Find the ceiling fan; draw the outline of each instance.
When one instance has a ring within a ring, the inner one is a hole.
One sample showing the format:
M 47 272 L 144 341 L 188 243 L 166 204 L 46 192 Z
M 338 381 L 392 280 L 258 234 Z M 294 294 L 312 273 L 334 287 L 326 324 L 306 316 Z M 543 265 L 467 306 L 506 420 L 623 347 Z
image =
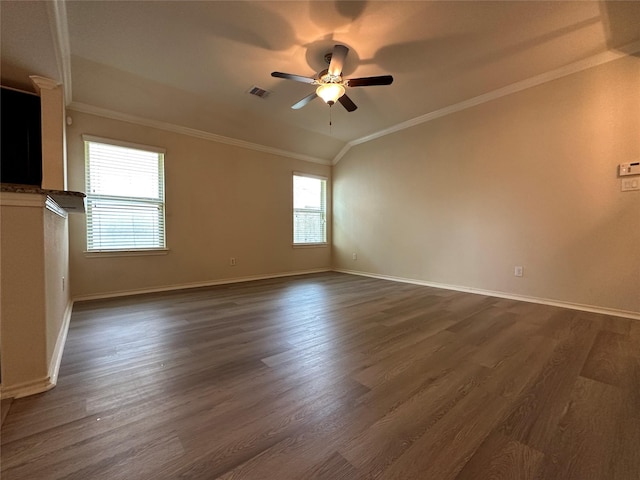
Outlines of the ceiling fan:
M 393 76 L 387 75 L 349 79 L 343 79 L 342 74 L 343 65 L 349 50 L 346 46 L 338 44 L 334 46 L 333 51 L 325 55 L 325 61 L 329 64 L 328 68 L 318 73 L 317 78 L 308 77 L 280 72 L 271 72 L 272 77 L 288 79 L 317 86 L 316 90 L 293 105 L 291 109 L 300 109 L 318 97 L 322 98 L 331 107 L 337 100 L 349 112 L 355 111 L 357 107 L 353 101 L 345 94 L 346 87 L 356 87 L 378 85 L 390 85 L 393 81 Z

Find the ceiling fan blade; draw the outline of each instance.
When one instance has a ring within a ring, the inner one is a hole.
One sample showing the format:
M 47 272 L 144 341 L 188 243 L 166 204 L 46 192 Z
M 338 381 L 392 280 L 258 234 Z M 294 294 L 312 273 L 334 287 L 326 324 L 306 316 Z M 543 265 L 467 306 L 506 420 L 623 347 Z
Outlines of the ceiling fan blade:
M 312 84 L 316 82 L 316 79 L 308 77 L 298 75 L 279 72 L 272 72 L 270 75 L 274 77 L 288 79 L 304 83 Z
M 390 85 L 393 81 L 393 77 L 390 75 L 382 75 L 384 76 L 367 77 L 352 79 L 347 80 L 346 84 L 350 87 L 370 86 L 377 85 Z
M 314 92 L 295 103 L 291 108 L 294 109 L 299 109 L 303 107 L 309 103 L 313 100 L 319 96 Z
M 331 56 L 331 60 L 328 69 L 328 73 L 333 76 L 340 76 L 342 72 L 344 62 L 346 57 L 349 50 L 346 46 L 342 45 L 335 45 Z
M 352 112 L 356 110 L 358 108 L 352 100 L 345 94 L 338 99 L 338 100 L 348 112 Z

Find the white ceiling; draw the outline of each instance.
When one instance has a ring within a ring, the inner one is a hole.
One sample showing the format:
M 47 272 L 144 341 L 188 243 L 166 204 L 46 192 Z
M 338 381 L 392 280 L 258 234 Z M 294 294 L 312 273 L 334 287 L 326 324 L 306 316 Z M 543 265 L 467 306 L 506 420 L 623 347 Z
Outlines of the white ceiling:
M 67 85 L 67 102 L 79 109 L 100 109 L 213 134 L 330 162 L 347 144 L 407 122 L 533 78 L 550 78 L 572 65 L 589 65 L 588 60 L 612 53 L 640 51 L 640 1 L 615 2 L 585 1 L 436 2 L 432 1 L 257 1 L 151 1 L 125 2 L 111 1 L 20 2 L 0 1 L 2 29 L 2 84 L 31 90 L 28 74 L 47 76 Z M 395 77 L 392 85 L 348 89 L 348 95 L 360 108 L 349 114 L 339 104 L 331 108 L 332 129 L 328 128 L 330 108 L 317 99 L 299 111 L 289 107 L 312 91 L 314 86 L 271 77 L 272 70 L 310 76 L 327 67 L 322 58 L 338 42 L 351 48 L 343 72 L 346 78 L 390 74 Z M 253 84 L 272 92 L 265 100 L 246 93 Z

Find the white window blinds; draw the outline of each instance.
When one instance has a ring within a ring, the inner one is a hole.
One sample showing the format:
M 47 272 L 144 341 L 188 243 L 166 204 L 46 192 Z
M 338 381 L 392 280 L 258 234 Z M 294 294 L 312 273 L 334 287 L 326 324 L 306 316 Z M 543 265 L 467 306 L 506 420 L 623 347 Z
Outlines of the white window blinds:
M 153 147 L 146 147 L 85 136 L 87 224 L 87 251 L 101 251 L 161 249 L 165 248 L 164 193 L 164 151 Z
M 307 176 L 300 174 L 294 174 L 293 179 L 293 244 L 309 244 L 326 243 L 327 239 L 326 224 L 326 179 L 317 177 Z

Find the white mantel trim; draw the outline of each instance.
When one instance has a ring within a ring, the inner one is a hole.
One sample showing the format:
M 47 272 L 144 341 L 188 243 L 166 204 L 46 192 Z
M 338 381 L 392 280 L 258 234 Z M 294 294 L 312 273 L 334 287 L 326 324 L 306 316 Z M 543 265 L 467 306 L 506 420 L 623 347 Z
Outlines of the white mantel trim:
M 204 131 L 165 122 L 143 118 L 79 102 L 71 102 L 68 108 L 76 112 L 85 113 L 102 117 L 149 127 L 198 138 L 266 153 L 324 165 L 331 165 L 331 161 L 326 159 L 301 154 L 228 137 Z
M 49 196 L 47 196 L 45 200 L 45 205 L 46 209 L 59 216 L 66 219 L 68 216 L 67 212 L 53 199 Z
M 43 89 L 52 90 L 58 87 L 59 83 L 55 80 L 49 78 L 36 75 L 29 76 L 32 83 L 37 90 L 38 94 L 41 95 L 41 90 Z
M 45 205 L 46 199 L 46 195 L 39 193 L 29 193 L 7 192 L 0 192 L 0 206 L 30 207 L 43 208 Z

